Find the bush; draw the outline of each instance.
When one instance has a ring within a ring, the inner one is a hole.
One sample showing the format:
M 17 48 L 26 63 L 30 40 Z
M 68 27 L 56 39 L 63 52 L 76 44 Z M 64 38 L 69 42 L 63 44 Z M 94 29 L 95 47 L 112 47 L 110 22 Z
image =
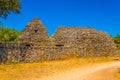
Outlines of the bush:
M 0 41 L 15 41 L 13 42 L 18 41 L 18 37 L 21 31 L 13 29 L 13 28 L 4 27 L 0 27 Z
M 113 36 L 114 42 L 115 42 L 118 49 L 120 50 L 120 34 L 117 34 L 114 38 Z

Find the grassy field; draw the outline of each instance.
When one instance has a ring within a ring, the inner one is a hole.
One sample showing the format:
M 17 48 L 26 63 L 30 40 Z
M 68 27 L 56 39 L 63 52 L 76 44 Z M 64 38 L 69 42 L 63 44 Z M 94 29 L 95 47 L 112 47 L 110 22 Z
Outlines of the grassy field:
M 8 63 L 0 64 L 0 80 L 35 80 L 36 78 L 40 78 L 44 76 L 49 75 L 58 71 L 61 71 L 68 70 L 73 67 L 75 68 L 76 67 L 80 66 L 80 67 L 89 65 L 97 63 L 108 62 L 114 60 L 110 57 L 94 57 L 88 58 L 88 57 L 86 58 L 72 58 L 64 60 L 47 61 L 41 62 L 25 63 Z M 120 73 L 118 74 L 119 76 L 120 74 Z

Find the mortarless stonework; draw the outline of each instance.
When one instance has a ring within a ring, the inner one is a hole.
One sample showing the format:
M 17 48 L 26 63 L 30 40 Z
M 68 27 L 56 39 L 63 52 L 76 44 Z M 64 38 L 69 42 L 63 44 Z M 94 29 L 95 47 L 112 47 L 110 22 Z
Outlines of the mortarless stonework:
M 60 45 L 68 46 L 72 49 L 78 50 L 77 51 L 79 56 L 80 55 L 90 55 L 88 56 L 96 55 L 96 56 L 113 54 L 116 50 L 116 46 L 113 41 L 111 37 L 107 34 L 104 32 L 98 31 L 92 28 L 84 27 L 66 27 L 66 26 L 64 27 L 60 26 L 55 32 L 53 37 L 54 39 L 55 44 Z
M 51 60 L 65 58 L 72 56 L 79 56 L 77 57 L 86 56 L 104 56 L 113 55 L 117 53 L 117 49 L 115 44 L 111 37 L 106 33 L 104 32 L 98 31 L 92 28 L 85 27 L 65 26 L 60 26 L 55 32 L 52 37 L 49 37 L 47 31 L 44 26 L 38 18 L 34 18 L 29 22 L 21 33 L 20 37 L 19 38 L 19 42 L 15 43 L 7 42 L 9 43 L 3 42 L 1 42 L 0 45 L 0 62 L 4 62 L 8 61 L 13 62 L 18 62 L 22 61 L 26 62 L 30 62 L 42 60 Z
M 29 44 L 33 45 L 32 44 L 38 46 L 47 46 L 48 44 L 48 40 L 49 42 L 48 38 L 49 38 L 46 30 L 44 26 L 41 21 L 37 18 L 35 18 L 31 20 L 26 26 L 22 32 L 19 38 L 20 43 L 24 43 L 28 45 L 31 45 Z

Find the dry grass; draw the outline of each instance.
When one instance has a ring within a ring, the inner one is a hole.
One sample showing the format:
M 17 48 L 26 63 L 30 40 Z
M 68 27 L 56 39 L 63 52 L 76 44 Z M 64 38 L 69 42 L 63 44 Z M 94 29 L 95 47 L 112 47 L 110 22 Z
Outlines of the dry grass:
M 44 76 L 49 75 L 58 71 L 61 71 L 66 70 L 72 68 L 76 68 L 74 67 L 89 65 L 97 63 L 107 62 L 112 60 L 112 58 L 110 57 L 93 57 L 91 58 L 74 58 L 63 60 L 47 61 L 42 62 L 26 63 L 9 63 L 1 64 L 0 67 L 0 80 L 35 80 L 36 78 L 40 78 Z
M 120 67 L 118 71 L 116 74 L 117 80 L 120 80 Z
M 120 80 L 120 68 L 118 68 L 118 70 L 116 74 L 115 75 L 117 79 L 118 80 Z M 120 55 L 116 55 L 115 57 L 119 59 L 120 62 Z M 119 57 L 118 58 L 118 56 L 119 56 Z

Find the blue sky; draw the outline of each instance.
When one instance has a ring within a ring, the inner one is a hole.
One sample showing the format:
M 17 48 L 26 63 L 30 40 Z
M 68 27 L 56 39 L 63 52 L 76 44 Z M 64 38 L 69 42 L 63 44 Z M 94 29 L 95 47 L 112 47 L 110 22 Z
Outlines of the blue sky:
M 14 14 L 14 13 L 8 16 L 7 19 L 1 19 L 0 17 L 0 21 L 2 21 L 4 26 L 8 26 L 14 28 L 18 30 L 23 30 L 25 26 L 28 22 L 29 21 L 34 17 L 38 17 L 42 21 L 45 26 L 47 30 L 49 35 L 52 35 L 55 30 L 56 30 L 58 26 L 62 25 L 67 26 L 90 26 L 98 30 L 104 31 L 114 36 L 115 35 L 118 33 L 120 33 L 120 0 L 21 0 L 21 14 Z

